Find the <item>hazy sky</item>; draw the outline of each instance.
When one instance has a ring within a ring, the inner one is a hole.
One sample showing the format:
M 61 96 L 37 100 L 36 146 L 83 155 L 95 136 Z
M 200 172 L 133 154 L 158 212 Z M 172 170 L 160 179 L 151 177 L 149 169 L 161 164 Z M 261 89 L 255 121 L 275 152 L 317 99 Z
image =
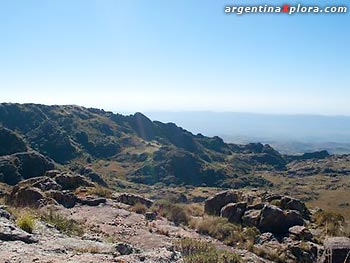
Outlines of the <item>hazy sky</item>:
M 251 14 L 241 16 L 224 14 L 225 4 L 253 4 L 255 1 L 189 0 L 94 0 L 0 0 L 0 102 L 32 102 L 50 104 L 76 104 L 98 107 L 116 111 L 189 110 L 234 111 L 276 113 L 350 114 L 350 12 L 346 14 L 319 15 Z M 348 0 L 339 1 L 335 0 L 323 1 L 303 0 L 288 3 L 321 4 L 347 4 Z M 286 1 L 265 0 L 264 4 L 285 4 Z

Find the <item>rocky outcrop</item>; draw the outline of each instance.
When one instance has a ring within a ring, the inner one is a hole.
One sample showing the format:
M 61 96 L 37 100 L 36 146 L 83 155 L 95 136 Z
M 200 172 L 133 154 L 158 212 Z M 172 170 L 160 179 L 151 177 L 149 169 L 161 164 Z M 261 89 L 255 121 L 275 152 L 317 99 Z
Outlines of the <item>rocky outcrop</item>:
M 325 248 L 324 254 L 321 261 L 323 263 L 349 263 L 350 261 L 350 239 L 345 237 L 330 237 L 332 238 L 327 238 L 324 243 L 324 250 Z
M 241 193 L 237 191 L 223 191 L 211 197 L 210 197 L 205 201 L 204 210 L 205 213 L 211 215 L 220 215 L 221 209 L 226 205 L 230 203 L 236 203 L 240 201 L 241 199 Z
M 265 232 L 280 233 L 286 233 L 290 227 L 297 225 L 303 225 L 304 222 L 302 216 L 295 211 L 284 211 L 276 206 L 270 205 L 266 205 L 261 211 L 261 216 L 260 221 L 258 227 L 261 231 Z
M 113 199 L 119 202 L 130 205 L 134 205 L 138 203 L 142 204 L 148 207 L 150 207 L 153 205 L 153 201 L 142 196 L 134 194 L 126 193 L 120 193 L 122 194 L 117 194 L 113 196 Z

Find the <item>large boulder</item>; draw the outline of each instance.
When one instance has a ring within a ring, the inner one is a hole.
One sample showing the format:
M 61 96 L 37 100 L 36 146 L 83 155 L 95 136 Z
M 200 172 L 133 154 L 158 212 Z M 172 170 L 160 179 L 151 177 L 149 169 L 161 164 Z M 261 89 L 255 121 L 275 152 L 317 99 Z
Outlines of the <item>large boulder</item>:
M 291 197 L 285 196 L 280 199 L 280 205 L 282 209 L 289 210 L 295 210 L 297 211 L 305 217 L 309 217 L 310 213 L 305 204 L 301 201 Z
M 0 157 L 0 181 L 11 185 L 15 185 L 17 183 L 21 180 L 40 176 L 44 175 L 46 171 L 51 170 L 55 167 L 54 163 L 50 160 L 44 156 L 36 152 L 23 152 L 14 154 Z
M 71 208 L 75 206 L 77 201 L 77 200 L 76 196 L 72 193 L 64 190 L 62 191 L 56 191 L 52 190 L 52 191 L 47 192 L 47 196 L 53 199 L 59 204 L 65 207 L 66 208 Z
M 261 216 L 258 228 L 263 232 L 270 232 L 278 234 L 289 232 L 288 231 L 289 228 L 296 225 L 303 225 L 304 221 L 301 215 L 295 211 L 284 211 L 276 206 L 270 205 L 266 205 L 261 211 Z
M 297 225 L 292 227 L 288 230 L 289 232 L 291 237 L 296 239 L 297 240 L 304 240 L 311 241 L 313 237 L 312 233 L 304 226 L 301 226 Z
M 236 203 L 240 201 L 241 197 L 241 193 L 237 191 L 233 191 L 229 190 L 230 191 L 225 191 L 218 193 L 217 194 L 213 196 L 208 198 L 205 202 L 204 210 L 206 214 L 213 215 L 220 215 L 221 209 L 226 205 L 230 203 Z
M 350 263 L 350 239 L 345 237 L 330 237 L 332 238 L 327 238 L 324 242 L 324 253 L 323 257 L 321 261 L 323 263 Z
M 242 217 L 242 224 L 246 226 L 253 227 L 253 226 L 256 227 L 258 226 L 260 219 L 261 210 L 254 209 L 245 211 Z
M 113 197 L 117 202 L 119 202 L 130 205 L 134 205 L 138 203 L 142 204 L 148 207 L 150 207 L 152 206 L 154 202 L 151 200 L 142 196 L 134 194 L 126 193 L 123 193 L 115 195 Z
M 44 194 L 42 193 L 40 189 L 34 187 L 28 186 L 21 187 L 19 186 L 15 186 L 12 191 L 9 198 L 10 201 L 13 205 L 18 206 L 24 207 L 25 206 L 38 207 L 44 203 L 46 199 L 45 198 Z
M 67 174 L 63 173 L 55 176 L 55 181 L 61 186 L 63 190 L 73 190 L 81 186 L 93 186 L 93 184 L 87 180 L 87 179 L 80 175 Z
M 221 209 L 220 216 L 223 217 L 228 218 L 228 221 L 234 223 L 241 223 L 242 221 L 242 217 L 244 213 L 248 203 L 242 202 L 238 203 L 232 203 L 228 204 Z

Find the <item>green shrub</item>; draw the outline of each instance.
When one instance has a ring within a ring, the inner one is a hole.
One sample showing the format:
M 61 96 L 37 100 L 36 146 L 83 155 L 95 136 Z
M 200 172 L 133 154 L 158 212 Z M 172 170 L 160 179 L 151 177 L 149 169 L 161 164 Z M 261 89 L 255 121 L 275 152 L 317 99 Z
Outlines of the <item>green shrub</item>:
M 69 235 L 76 235 L 81 236 L 84 232 L 82 226 L 76 221 L 72 219 L 69 219 L 64 216 L 54 212 L 50 209 L 48 213 L 43 213 L 41 217 L 42 220 L 52 225 L 58 230 Z
M 27 213 L 24 213 L 17 218 L 16 223 L 21 229 L 29 233 L 32 233 L 34 228 L 35 223 L 35 219 L 34 218 L 31 214 Z
M 226 251 L 218 249 L 212 244 L 201 241 L 195 240 L 188 238 L 186 238 L 175 242 L 175 246 L 178 251 L 183 255 L 184 261 L 186 263 L 238 263 L 242 262 L 241 258 L 237 255 L 233 253 Z

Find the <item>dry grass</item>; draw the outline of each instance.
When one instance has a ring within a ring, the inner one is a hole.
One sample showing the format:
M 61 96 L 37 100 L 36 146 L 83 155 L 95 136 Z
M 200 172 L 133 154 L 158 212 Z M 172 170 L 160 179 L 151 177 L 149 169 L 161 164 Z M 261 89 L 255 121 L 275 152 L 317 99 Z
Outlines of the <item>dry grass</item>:
M 185 263 L 239 263 L 243 260 L 236 254 L 223 250 L 216 248 L 213 244 L 201 241 L 188 238 L 184 238 L 175 242 L 174 244 L 177 250 L 180 251 L 183 256 Z
M 131 209 L 131 211 L 132 211 L 139 214 L 144 214 L 146 213 L 148 209 L 146 205 L 145 207 L 145 205 L 140 203 L 136 203 Z
M 112 194 L 112 191 L 109 189 L 105 187 L 99 186 L 99 185 L 88 189 L 87 193 L 91 195 L 95 195 L 100 197 L 111 198 Z
M 16 224 L 23 230 L 29 233 L 32 233 L 34 229 L 35 223 L 35 218 L 32 213 L 27 212 L 23 212 L 16 220 Z

